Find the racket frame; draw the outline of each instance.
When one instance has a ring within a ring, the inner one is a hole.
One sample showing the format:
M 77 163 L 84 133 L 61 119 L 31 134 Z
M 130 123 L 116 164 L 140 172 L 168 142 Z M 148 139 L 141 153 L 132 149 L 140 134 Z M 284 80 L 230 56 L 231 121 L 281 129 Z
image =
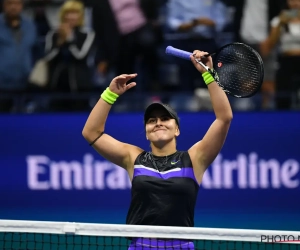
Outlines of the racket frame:
M 255 95 L 260 89 L 263 83 L 264 75 L 264 68 L 263 61 L 259 53 L 250 46 L 243 43 L 238 42 L 234 42 L 225 45 L 219 48 L 215 51 L 204 56 L 204 57 L 215 56 L 221 51 L 225 48 L 230 46 L 237 45 L 241 45 L 245 47 L 250 51 L 255 54 L 259 62 L 260 70 L 260 77 L 258 86 L 254 91 L 247 95 L 242 95 L 244 96 L 234 94 L 232 93 L 228 90 L 220 83 L 222 81 L 217 81 L 218 85 L 222 88 L 224 92 L 234 97 L 239 98 L 248 98 Z M 208 71 L 211 72 L 211 69 L 204 64 L 201 60 L 195 58 L 196 62 L 199 64 Z M 215 64 L 216 62 L 213 63 L 213 65 L 215 69 Z M 188 59 L 183 57 L 182 57 L 184 59 Z M 170 47 L 172 46 L 167 46 Z

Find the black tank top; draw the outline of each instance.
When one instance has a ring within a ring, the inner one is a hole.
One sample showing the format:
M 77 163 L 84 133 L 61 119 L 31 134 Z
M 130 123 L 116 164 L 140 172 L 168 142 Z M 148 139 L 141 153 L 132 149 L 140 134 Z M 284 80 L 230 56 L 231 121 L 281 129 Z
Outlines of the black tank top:
M 199 186 L 194 175 L 191 161 L 188 152 L 177 151 L 176 153 L 165 157 L 158 157 L 148 152 L 144 152 L 139 155 L 135 161 L 134 166 L 134 170 L 131 193 L 131 202 L 126 221 L 127 224 L 142 225 L 173 226 L 194 227 L 194 212 Z

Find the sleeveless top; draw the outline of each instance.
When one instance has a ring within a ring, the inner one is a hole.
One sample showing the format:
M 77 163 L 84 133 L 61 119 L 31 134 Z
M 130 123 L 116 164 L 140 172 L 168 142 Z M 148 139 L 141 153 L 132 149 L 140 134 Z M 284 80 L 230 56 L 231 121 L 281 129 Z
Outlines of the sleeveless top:
M 194 212 L 199 186 L 194 175 L 191 159 L 188 152 L 178 151 L 171 155 L 163 157 L 154 156 L 151 152 L 144 152 L 139 155 L 135 161 L 131 193 L 131 204 L 127 215 L 126 224 L 143 225 L 170 226 L 194 227 Z

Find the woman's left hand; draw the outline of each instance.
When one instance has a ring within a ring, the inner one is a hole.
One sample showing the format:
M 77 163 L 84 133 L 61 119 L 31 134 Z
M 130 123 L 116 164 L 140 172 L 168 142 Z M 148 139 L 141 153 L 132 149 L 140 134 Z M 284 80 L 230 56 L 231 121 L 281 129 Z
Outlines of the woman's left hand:
M 212 56 L 206 57 L 204 56 L 210 54 L 208 53 L 203 51 L 195 50 L 191 56 L 191 60 L 196 68 L 200 73 L 202 73 L 206 72 L 206 69 L 198 63 L 197 62 L 195 59 L 200 60 L 203 64 L 207 66 L 211 69 L 213 68 Z

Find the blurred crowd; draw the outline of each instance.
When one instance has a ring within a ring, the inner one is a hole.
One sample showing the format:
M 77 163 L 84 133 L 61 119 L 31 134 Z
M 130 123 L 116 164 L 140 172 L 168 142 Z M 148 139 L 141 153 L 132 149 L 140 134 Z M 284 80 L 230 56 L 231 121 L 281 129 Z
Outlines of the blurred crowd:
M 90 110 L 114 76 L 125 73 L 138 73 L 137 86 L 120 98 L 114 107 L 114 111 L 139 111 L 150 102 L 158 100 L 169 103 L 180 111 L 212 110 L 207 89 L 199 74 L 190 62 L 165 55 L 165 48 L 170 45 L 191 52 L 196 49 L 211 52 L 224 45 L 233 42 L 243 42 L 257 50 L 263 58 L 265 70 L 264 83 L 259 93 L 252 98 L 242 99 L 230 98 L 234 110 L 300 110 L 300 0 L 66 0 L 1 0 L 0 33 L 0 112 L 13 112 L 82 111 Z

